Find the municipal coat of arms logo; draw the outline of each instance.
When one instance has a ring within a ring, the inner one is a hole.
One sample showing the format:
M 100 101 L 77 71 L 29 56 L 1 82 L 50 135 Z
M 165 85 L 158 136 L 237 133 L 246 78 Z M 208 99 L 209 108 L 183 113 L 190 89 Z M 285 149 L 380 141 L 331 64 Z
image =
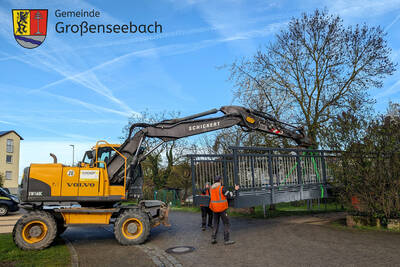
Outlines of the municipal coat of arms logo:
M 46 37 L 47 31 L 47 27 L 48 9 L 17 9 L 12 10 L 13 18 L 13 24 L 14 36 L 16 40 L 22 47 L 31 49 L 40 46 L 44 41 Z

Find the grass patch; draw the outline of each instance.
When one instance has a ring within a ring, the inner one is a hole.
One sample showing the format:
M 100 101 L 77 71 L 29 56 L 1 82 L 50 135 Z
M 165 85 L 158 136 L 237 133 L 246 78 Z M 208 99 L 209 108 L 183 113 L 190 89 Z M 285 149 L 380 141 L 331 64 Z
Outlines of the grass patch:
M 172 205 L 171 210 L 176 211 L 192 212 L 199 212 L 201 211 L 200 207 L 188 207 L 184 206 L 178 207 L 173 206 Z
M 358 226 L 348 227 L 346 224 L 346 219 L 339 219 L 341 220 L 332 221 L 330 225 L 336 228 L 338 228 L 342 230 L 351 230 L 362 231 L 381 232 L 385 232 L 396 233 L 400 234 L 400 230 L 388 229 L 384 227 L 370 226 Z
M 327 203 L 325 208 L 325 204 L 321 203 L 319 209 L 315 202 L 312 209 L 308 209 L 307 206 L 306 201 L 300 201 L 295 203 L 297 204 L 291 203 L 282 203 L 276 204 L 274 210 L 269 210 L 267 205 L 266 215 L 265 218 L 273 218 L 287 216 L 292 216 L 311 215 L 313 214 L 324 213 L 342 211 L 339 206 L 335 203 Z M 256 206 L 253 214 L 247 214 L 239 212 L 233 211 L 228 210 L 228 214 L 232 216 L 240 216 L 256 218 L 264 218 L 264 212 L 262 206 Z
M 0 234 L 0 266 L 58 266 L 70 266 L 70 254 L 68 249 L 62 239 L 57 238 L 50 248 L 39 251 L 24 251 L 19 249 L 13 242 L 11 234 Z
M 274 210 L 268 210 L 267 206 L 266 218 L 272 218 L 286 216 L 295 216 L 315 214 L 321 213 L 342 211 L 339 204 L 333 203 L 327 203 L 325 210 L 325 204 L 320 204 L 319 210 L 316 203 L 313 204 L 313 209 L 308 210 L 307 205 L 305 201 L 299 201 L 296 206 L 292 203 L 280 203 L 275 205 L 276 209 Z M 256 206 L 254 214 L 249 214 L 228 209 L 228 214 L 232 216 L 244 217 L 259 218 L 264 218 L 263 206 Z M 200 212 L 200 207 L 171 207 L 171 210 L 177 211 L 192 212 Z

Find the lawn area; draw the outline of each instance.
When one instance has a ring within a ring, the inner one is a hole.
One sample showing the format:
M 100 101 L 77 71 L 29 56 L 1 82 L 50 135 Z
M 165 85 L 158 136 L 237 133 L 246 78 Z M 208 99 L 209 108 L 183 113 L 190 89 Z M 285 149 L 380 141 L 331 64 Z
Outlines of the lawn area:
M 173 206 L 171 206 L 171 210 L 176 211 L 194 212 L 201 212 L 200 207 L 183 206 L 179 207 Z
M 350 227 L 346 225 L 346 219 L 342 219 L 334 221 L 331 224 L 332 227 L 338 228 L 342 230 L 347 230 L 352 231 L 350 230 L 357 231 L 372 231 L 387 232 L 400 234 L 400 230 L 390 229 L 384 228 L 386 227 L 368 226 L 356 226 Z
M 341 211 L 339 205 L 335 203 L 327 203 L 325 210 L 325 204 L 321 203 L 319 209 L 316 203 L 313 204 L 312 209 L 308 209 L 307 206 L 306 201 L 300 201 L 296 206 L 292 203 L 282 203 L 276 204 L 274 210 L 269 210 L 267 205 L 266 218 L 272 218 L 284 216 L 294 216 L 307 215 L 321 213 Z M 229 212 L 232 216 L 249 216 L 255 218 L 264 218 L 264 212 L 262 206 L 257 206 L 259 207 L 255 207 L 255 211 L 254 214 L 248 215 L 241 213 L 233 211 Z
M 330 212 L 342 211 L 339 204 L 333 203 L 327 203 L 326 208 L 324 203 L 321 203 L 319 209 L 316 203 L 313 204 L 313 208 L 309 210 L 305 201 L 300 201 L 302 202 L 297 202 L 297 206 L 292 203 L 280 203 L 275 205 L 275 210 L 269 210 L 267 206 L 266 218 L 272 218 L 284 216 L 301 215 L 305 215 L 321 213 Z M 248 214 L 231 209 L 228 210 L 228 214 L 232 216 L 240 216 L 256 218 L 264 218 L 263 206 L 256 206 L 254 214 Z M 170 209 L 177 211 L 200 212 L 200 207 L 173 207 Z
M 12 234 L 0 234 L 0 266 L 70 266 L 70 255 L 69 251 L 67 247 L 64 243 L 62 239 L 56 239 L 52 246 L 46 249 L 39 251 L 23 251 L 16 247 L 12 239 Z

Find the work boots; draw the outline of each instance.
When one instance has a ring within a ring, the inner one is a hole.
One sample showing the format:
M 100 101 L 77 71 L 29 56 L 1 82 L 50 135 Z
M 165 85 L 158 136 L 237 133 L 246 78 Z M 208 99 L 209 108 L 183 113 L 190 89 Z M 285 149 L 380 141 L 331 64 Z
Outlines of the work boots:
M 224 235 L 224 244 L 226 245 L 230 245 L 235 243 L 236 242 L 228 239 L 230 239 L 229 236 L 229 232 L 225 232 Z
M 212 235 L 211 245 L 212 244 L 216 244 L 217 243 L 216 236 Z

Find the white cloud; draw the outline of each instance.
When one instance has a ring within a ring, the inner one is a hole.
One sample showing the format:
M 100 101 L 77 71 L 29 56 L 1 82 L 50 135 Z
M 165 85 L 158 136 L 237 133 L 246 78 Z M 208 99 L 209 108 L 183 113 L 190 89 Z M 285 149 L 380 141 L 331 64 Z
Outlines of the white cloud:
M 334 2 L 330 1 L 326 2 L 326 6 L 328 6 L 331 12 L 338 13 L 344 17 L 365 17 L 378 16 L 400 9 L 400 0 L 383 0 L 379 1 L 371 0 L 357 0 L 351 1 L 339 0 Z
M 134 111 L 128 112 L 130 111 L 121 111 L 104 107 L 99 105 L 95 105 L 84 101 L 72 98 L 59 95 L 46 92 L 39 92 L 39 93 L 51 96 L 59 99 L 65 102 L 77 105 L 79 105 L 88 109 L 94 112 L 100 113 L 103 112 L 111 113 L 126 117 L 129 117 L 133 115 L 138 116 L 140 116 L 140 113 Z
M 14 123 L 2 120 L 0 120 L 0 124 L 14 125 L 17 125 Z
M 376 95 L 377 100 L 378 99 L 382 99 L 381 98 L 395 94 L 399 92 L 400 92 L 400 80 L 398 80 L 388 88 L 386 89 L 382 92 Z
M 75 50 L 72 46 L 67 44 L 54 34 L 51 37 L 51 42 L 47 42 L 46 45 L 49 49 L 43 50 L 23 51 L 21 56 L 17 56 L 9 55 L 3 52 L 2 54 L 6 55 L 7 59 L 13 59 L 39 69 L 43 71 L 56 73 L 66 78 L 71 77 L 81 69 L 86 67 L 87 63 Z M 124 111 L 128 113 L 134 113 L 134 111 L 122 100 L 115 97 L 111 89 L 107 87 L 95 73 L 91 72 L 84 76 L 76 77 L 71 80 L 80 85 L 95 92 L 104 97 Z M 12 27 L 9 12 L 4 8 L 0 8 L 0 21 L 5 23 L 0 23 L 0 34 L 9 42 L 15 43 L 9 31 Z M 111 17 L 107 13 L 102 12 L 102 19 L 112 23 L 118 22 L 119 21 Z M 81 1 L 78 6 L 89 9 L 96 7 Z M 66 8 L 75 8 L 74 4 L 70 5 L 66 4 Z M 48 28 L 54 27 L 49 20 L 48 24 Z M 53 53 L 49 53 L 48 50 L 61 51 Z M 13 6 L 16 3 L 10 2 Z

